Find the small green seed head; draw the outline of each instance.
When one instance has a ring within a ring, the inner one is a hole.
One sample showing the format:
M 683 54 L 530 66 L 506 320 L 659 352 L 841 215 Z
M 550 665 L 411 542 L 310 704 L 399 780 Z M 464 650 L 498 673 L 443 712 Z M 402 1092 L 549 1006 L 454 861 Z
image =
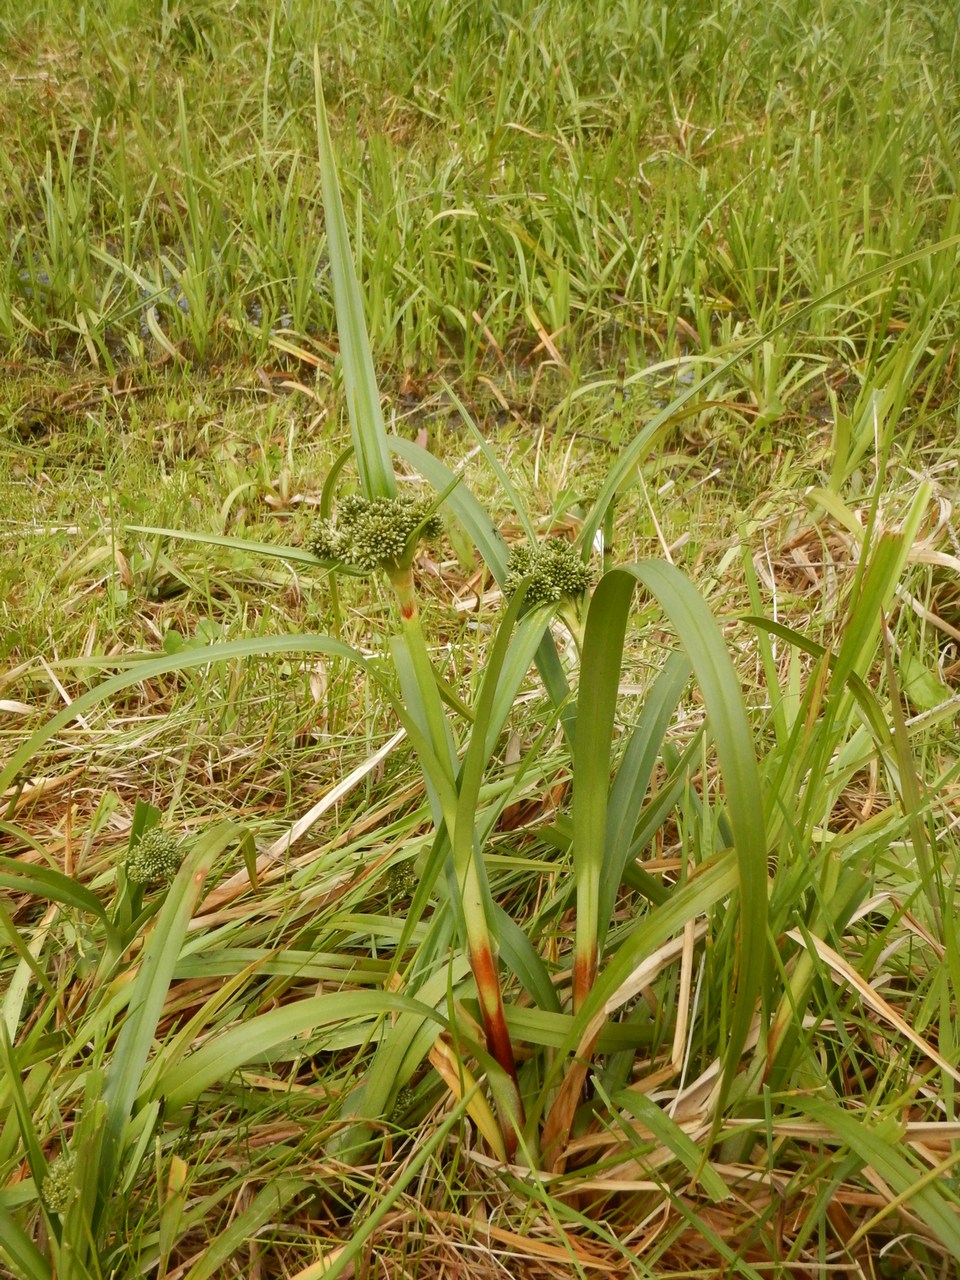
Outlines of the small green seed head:
M 396 897 L 410 897 L 416 889 L 419 879 L 415 863 L 411 858 L 393 865 L 389 868 L 386 878 L 386 885 L 389 893 Z
M 359 495 L 348 495 L 339 504 L 336 521 L 322 520 L 315 523 L 306 540 L 307 549 L 321 559 L 340 563 L 346 567 L 364 572 L 393 567 L 410 561 L 419 539 L 437 537 L 441 528 L 439 517 L 430 511 L 431 503 L 427 500 L 392 499 L 382 498 L 366 499 Z
M 508 597 L 516 593 L 524 577 L 532 578 L 524 601 L 528 607 L 559 601 L 565 598 L 578 598 L 589 588 L 592 578 L 590 570 L 582 561 L 572 544 L 561 538 L 552 538 L 533 548 L 523 543 L 511 550 L 504 590 Z
M 413 1106 L 417 1099 L 417 1091 L 413 1085 L 408 1084 L 400 1088 L 397 1094 L 392 1114 L 392 1118 L 396 1121 L 400 1121 Z
M 50 1210 L 59 1214 L 65 1213 L 76 1195 L 76 1186 L 74 1178 L 76 1159 L 73 1153 L 68 1152 L 61 1155 L 51 1162 L 42 1183 L 42 1196 Z
M 158 827 L 154 827 L 144 833 L 127 858 L 126 867 L 127 876 L 132 883 L 143 885 L 169 884 L 174 878 L 182 860 L 182 849 L 177 839 L 173 834 Z
M 305 541 L 305 545 L 309 551 L 320 559 L 326 561 L 336 561 L 341 559 L 341 539 L 335 526 L 328 520 L 318 520 L 314 524 Z

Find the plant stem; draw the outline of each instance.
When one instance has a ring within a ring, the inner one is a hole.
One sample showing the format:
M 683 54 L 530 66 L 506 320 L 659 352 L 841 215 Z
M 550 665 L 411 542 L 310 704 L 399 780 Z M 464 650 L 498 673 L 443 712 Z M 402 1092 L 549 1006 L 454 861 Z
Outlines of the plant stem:
M 476 984 L 488 1051 L 511 1081 L 510 1113 L 504 1126 L 504 1142 L 508 1160 L 513 1158 L 523 1121 L 523 1110 L 512 1045 L 504 1010 L 499 980 L 496 947 L 489 927 L 487 907 L 488 897 L 471 829 L 469 840 L 456 840 L 456 814 L 445 814 L 453 849 L 466 851 L 454 856 L 454 875 L 467 938 L 468 956 Z M 419 695 L 419 709 L 437 759 L 449 763 L 452 776 L 456 771 L 456 756 L 422 628 L 412 569 L 410 565 L 399 565 L 387 571 L 398 601 L 402 636 L 413 667 Z

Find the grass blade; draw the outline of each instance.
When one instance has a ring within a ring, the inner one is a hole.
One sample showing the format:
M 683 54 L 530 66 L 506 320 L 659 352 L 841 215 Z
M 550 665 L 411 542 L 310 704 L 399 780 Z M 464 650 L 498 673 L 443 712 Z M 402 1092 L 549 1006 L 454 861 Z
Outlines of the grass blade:
M 647 696 L 643 709 L 625 750 L 610 792 L 598 907 L 598 949 L 602 948 L 626 865 L 631 858 L 639 815 L 667 727 L 690 675 L 689 663 L 683 654 L 673 653 L 668 659 Z
M 296 1197 L 315 1185 L 312 1181 L 302 1178 L 280 1177 L 272 1181 L 255 1195 L 251 1203 L 231 1221 L 229 1226 L 205 1248 L 202 1258 L 187 1271 L 184 1280 L 208 1280 L 228 1267 L 245 1243 L 255 1238 L 264 1225 L 273 1219 L 282 1221 Z
M 763 800 L 751 732 L 735 670 L 715 620 L 699 593 L 677 569 L 666 563 L 650 562 L 608 572 L 598 585 L 589 609 L 585 631 L 577 742 L 574 760 L 574 854 L 578 896 L 575 1007 L 583 1006 L 596 973 L 599 894 L 608 817 L 609 762 L 624 635 L 633 592 L 638 582 L 654 595 L 674 625 L 702 691 L 726 793 L 726 805 L 734 835 L 740 890 L 737 979 L 723 1078 L 723 1094 L 729 1089 L 748 1035 L 763 974 L 767 939 L 767 874 Z
M 353 648 L 329 637 L 311 633 L 292 636 L 256 637 L 186 650 L 156 658 L 135 659 L 133 665 L 82 694 L 38 729 L 10 757 L 0 774 L 0 794 L 4 791 L 49 739 L 78 716 L 117 693 L 135 684 L 169 672 L 207 666 L 212 663 L 247 658 L 262 658 L 283 653 L 310 653 L 342 658 L 355 663 L 370 675 L 382 682 L 382 675 Z M 384 694 L 403 723 L 420 756 L 429 760 L 430 744 L 387 684 L 381 684 Z M 439 776 L 442 772 L 435 761 L 433 771 Z
M 197 543 L 251 553 L 265 557 L 272 557 L 321 568 L 323 563 L 315 555 L 301 547 L 268 543 L 222 535 L 191 532 L 183 530 L 149 526 L 126 525 L 127 531 Z
M 828 302 L 874 280 L 895 274 L 910 265 L 956 247 L 960 242 L 960 235 L 952 235 L 936 243 L 902 256 L 843 283 L 794 308 L 785 319 L 742 347 L 675 398 L 651 419 L 622 453 L 608 474 L 585 521 L 581 535 L 581 545 L 588 554 L 609 507 L 623 486 L 629 483 L 644 455 L 657 435 L 683 408 L 717 381 L 778 334 L 794 326 Z
M 376 1019 L 390 1013 L 413 1013 L 420 1020 L 434 1020 L 442 1030 L 446 1023 L 433 1008 L 412 998 L 381 991 L 343 991 L 304 999 L 257 1016 L 231 1028 L 203 1044 L 187 1058 L 159 1075 L 156 1090 L 166 1100 L 168 1108 L 175 1109 L 192 1103 L 208 1088 L 249 1063 L 264 1059 L 277 1047 L 303 1034 L 344 1021 L 362 1019 Z
M 11 1272 L 21 1280 L 52 1280 L 53 1273 L 50 1262 L 44 1256 L 33 1241 L 4 1206 L 0 1204 L 0 1257 L 5 1258 L 11 1267 Z
M 104 1100 L 106 1104 L 104 1145 L 100 1173 L 101 1192 L 105 1199 L 111 1196 L 122 1153 L 123 1130 L 131 1114 L 186 932 L 214 858 L 231 841 L 239 838 L 241 831 L 233 824 L 224 822 L 202 837 L 186 857 L 169 891 L 144 949 L 143 957 L 131 990 L 128 1009 L 119 1033 L 104 1088 Z
M 857 1155 L 863 1163 L 876 1171 L 893 1190 L 900 1201 L 907 1204 L 922 1220 L 954 1259 L 960 1258 L 960 1218 L 954 1198 L 948 1198 L 940 1181 L 921 1176 L 921 1169 L 903 1154 L 900 1130 L 890 1121 L 870 1127 L 859 1118 L 840 1106 L 819 1098 L 803 1098 L 797 1103 L 807 1115 Z
M 362 492 L 368 498 L 396 496 L 396 484 L 390 458 L 386 432 L 364 315 L 362 298 L 353 260 L 340 192 L 334 155 L 322 90 L 319 50 L 314 50 L 314 76 L 316 121 L 325 218 L 345 391 Z

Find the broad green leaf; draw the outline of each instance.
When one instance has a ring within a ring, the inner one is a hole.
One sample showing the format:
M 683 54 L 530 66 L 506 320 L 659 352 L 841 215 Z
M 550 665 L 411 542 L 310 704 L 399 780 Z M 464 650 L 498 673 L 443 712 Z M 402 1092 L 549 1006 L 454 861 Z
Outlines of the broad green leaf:
M 494 903 L 493 911 L 494 931 L 499 943 L 501 964 L 517 977 L 523 988 L 537 1003 L 541 1009 L 560 1012 L 560 1004 L 556 989 L 550 978 L 549 971 L 524 931 L 498 904 Z M 507 1019 L 510 1024 L 510 1010 L 507 1009 Z
M 901 645 L 898 662 L 898 666 L 902 673 L 902 692 L 912 707 L 919 712 L 934 712 L 952 697 L 952 690 L 936 676 L 932 663 L 928 665 L 910 643 Z
M 457 877 L 462 884 L 469 865 L 476 865 L 482 875 L 482 867 L 475 860 L 480 851 L 476 847 L 476 819 L 483 776 L 507 715 L 514 702 L 518 688 L 528 671 L 552 612 L 549 608 L 538 609 L 518 622 L 523 605 L 523 594 L 519 593 L 509 603 L 485 662 L 483 679 L 476 702 L 474 725 L 458 779 L 458 797 L 451 844 Z
M 624 751 L 609 795 L 603 861 L 600 877 L 598 912 L 598 948 L 602 949 L 626 865 L 633 854 L 636 827 L 652 774 L 659 756 L 662 740 L 690 674 L 690 664 L 682 654 L 671 654 L 646 697 L 643 709 Z
M 566 1046 L 575 1024 L 573 1015 L 553 1009 L 516 1005 L 507 1007 L 507 1019 L 512 1031 L 520 1042 L 543 1047 L 560 1049 Z M 599 1034 L 596 1045 L 596 1053 L 605 1055 L 628 1051 L 635 1053 L 639 1046 L 649 1043 L 653 1031 L 635 1022 L 611 1022 L 606 1024 Z
M 439 492 L 450 492 L 445 505 L 462 523 L 497 581 L 503 583 L 507 572 L 508 548 L 493 523 L 488 513 L 464 484 L 455 484 L 458 478 L 455 473 L 426 450 L 411 441 L 396 436 L 388 438 L 391 452 L 413 467 Z
M 737 980 L 723 1075 L 724 1091 L 729 1089 L 749 1031 L 761 985 L 767 941 L 767 876 L 763 802 L 751 731 L 735 671 L 718 627 L 702 597 L 682 574 L 668 563 L 650 562 L 608 572 L 599 583 L 589 609 L 585 631 L 574 767 L 574 860 L 578 891 L 577 926 L 577 958 L 587 972 L 591 955 L 596 955 L 600 882 L 606 838 L 608 783 L 613 727 L 625 631 L 634 588 L 638 581 L 654 595 L 672 622 L 685 649 L 704 698 L 724 786 L 737 857 L 740 895 Z
M 108 947 L 119 949 L 119 935 L 99 900 L 92 892 L 75 880 L 54 869 L 21 862 L 15 859 L 0 859 L 0 886 L 71 907 L 95 918 L 101 927 Z M 7 985 L 0 1008 L 0 1018 L 11 1041 L 15 1040 L 25 1000 L 31 981 L 37 980 L 50 991 L 50 983 L 40 972 L 37 958 L 41 952 L 45 938 L 51 926 L 49 921 L 39 925 L 29 945 L 25 944 L 6 912 L 0 913 L 0 932 L 5 932 L 20 959 Z
M 16 859 L 0 857 L 0 887 L 69 906 L 95 918 L 108 930 L 111 926 L 105 910 L 97 896 L 75 879 L 51 868 L 20 862 Z
M 452 829 L 456 807 L 455 773 L 456 767 L 456 748 L 435 677 L 435 670 L 430 663 L 422 636 L 402 634 L 390 637 L 390 650 L 407 718 L 416 726 L 418 737 L 410 740 L 423 744 L 418 756 L 435 825 L 445 824 Z
M 400 1014 L 390 1025 L 360 1083 L 347 1097 L 341 1114 L 343 1119 L 357 1122 L 336 1136 L 332 1145 L 337 1152 L 350 1160 L 365 1150 L 371 1131 L 367 1122 L 381 1118 L 400 1085 L 406 1083 L 425 1059 L 436 1037 L 436 1031 L 429 1019 L 416 1012 Z M 449 958 L 454 930 L 453 913 L 445 908 L 435 912 L 429 922 L 427 940 L 418 952 L 413 970 L 408 976 L 408 988 L 415 993 L 418 1004 L 435 1007 L 448 1000 L 449 992 L 456 989 L 470 969 L 462 953 Z M 445 847 L 438 842 L 438 854 Z
M 648 1097 L 631 1089 L 622 1089 L 611 1098 L 613 1114 L 621 1108 L 629 1112 L 651 1135 L 655 1141 L 671 1152 L 714 1203 L 720 1202 L 732 1195 L 727 1185 L 709 1162 L 704 1161 L 701 1149 L 669 1114 Z M 621 1125 L 625 1133 L 635 1141 L 639 1137 L 632 1126 Z
M 708 912 L 737 889 L 739 872 L 734 850 L 726 850 L 710 861 L 703 864 L 672 892 L 667 901 L 653 909 L 639 921 L 611 959 L 604 965 L 582 1008 L 574 1015 L 561 1044 L 546 1084 L 558 1074 L 575 1053 L 590 1023 L 643 961 L 667 940 L 681 932 L 687 924 Z M 547 1100 L 546 1088 L 528 1117 L 530 1125 L 534 1123 Z
M 487 658 L 476 706 L 473 729 L 458 780 L 458 799 L 451 844 L 453 868 L 485 1023 L 490 1041 L 490 1025 L 505 1028 L 500 978 L 496 969 L 497 945 L 492 928 L 495 916 L 489 891 L 476 820 L 483 776 L 506 717 L 513 705 L 519 686 L 529 669 L 553 610 L 541 607 L 520 620 L 525 592 L 520 591 L 510 600 Z M 497 1052 L 502 1066 L 512 1068 L 512 1051 L 508 1046 Z M 478 968 L 475 959 L 478 954 L 493 959 L 492 971 L 486 962 Z M 529 979 L 536 980 L 537 971 L 529 963 L 525 966 Z M 513 952 L 518 952 L 515 933 Z

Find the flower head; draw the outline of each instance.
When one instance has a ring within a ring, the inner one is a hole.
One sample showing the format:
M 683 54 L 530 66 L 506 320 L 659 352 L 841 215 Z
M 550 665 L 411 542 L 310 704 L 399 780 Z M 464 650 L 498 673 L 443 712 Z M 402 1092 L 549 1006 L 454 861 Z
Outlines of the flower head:
M 411 1083 L 401 1087 L 397 1093 L 391 1118 L 396 1122 L 400 1121 L 412 1108 L 417 1100 L 417 1090 Z
M 529 607 L 581 596 L 590 586 L 592 575 L 571 543 L 560 537 L 547 540 L 536 547 L 523 544 L 511 549 L 504 589 L 508 597 L 516 592 L 524 578 L 531 578 L 525 600 Z
M 390 894 L 399 897 L 408 897 L 412 896 L 419 882 L 419 877 L 414 860 L 408 860 L 391 865 L 386 876 L 386 886 Z
M 76 1158 L 72 1151 L 61 1155 L 51 1162 L 43 1179 L 42 1188 L 43 1198 L 50 1210 L 59 1214 L 65 1213 L 76 1194 L 76 1185 L 74 1179 Z
M 158 827 L 154 827 L 144 833 L 129 854 L 126 863 L 127 876 L 133 884 L 144 885 L 169 884 L 174 878 L 182 860 L 182 849 L 178 840 L 173 834 Z
M 419 500 L 379 498 L 369 499 L 351 494 L 339 503 L 336 521 L 322 520 L 316 522 L 306 540 L 306 547 L 321 560 L 338 562 L 345 567 L 364 572 L 370 572 L 379 568 L 390 568 L 410 562 L 418 540 L 437 536 L 440 531 L 440 519 L 431 509 L 431 500 Z

